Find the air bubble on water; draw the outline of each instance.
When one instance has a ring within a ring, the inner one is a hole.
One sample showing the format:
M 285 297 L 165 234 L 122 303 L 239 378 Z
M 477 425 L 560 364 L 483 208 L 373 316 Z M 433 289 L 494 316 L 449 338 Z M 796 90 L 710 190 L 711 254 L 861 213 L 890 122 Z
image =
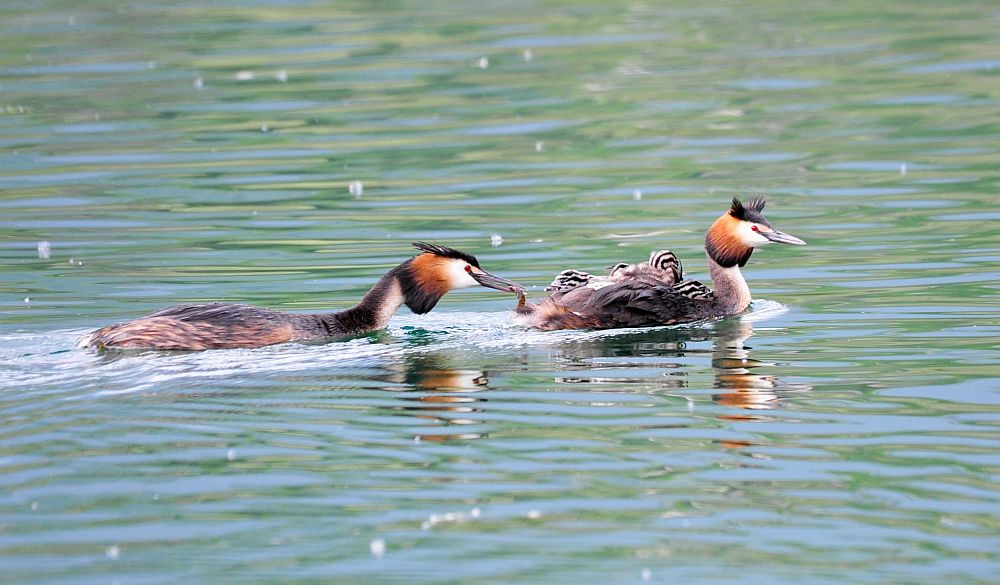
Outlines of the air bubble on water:
M 283 69 L 276 72 L 275 76 L 278 81 L 283 83 L 287 83 L 288 79 L 288 75 L 287 70 Z
M 348 186 L 349 192 L 352 196 L 358 197 L 362 195 L 364 191 L 364 186 L 361 180 L 355 180 L 350 182 Z
M 641 572 L 641 578 L 643 582 L 647 582 L 651 581 L 652 575 L 652 571 L 648 568 L 643 568 Z
M 25 297 L 24 299 L 24 303 L 30 303 L 31 300 L 30 297 Z
M 252 80 L 256 77 L 253 71 L 245 70 L 241 70 L 243 71 L 238 71 L 235 75 L 235 79 L 238 81 L 247 81 Z
M 236 458 L 236 453 L 234 449 L 230 448 L 227 452 L 226 457 L 229 462 L 234 461 Z
M 260 127 L 261 132 L 266 133 L 270 131 L 270 129 L 268 125 L 265 124 Z
M 493 233 L 490 238 L 490 242 L 492 247 L 498 247 L 502 245 L 503 241 L 503 237 L 499 234 Z
M 372 555 L 377 558 L 381 558 L 385 554 L 386 550 L 386 544 L 384 540 L 380 538 L 377 538 L 372 540 L 369 544 L 369 548 Z
M 901 163 L 900 167 L 900 171 L 899 171 L 901 176 L 905 176 L 907 173 L 907 165 L 904 161 L 904 163 Z
M 39 259 L 49 259 L 51 256 L 51 247 L 50 242 L 46 241 L 41 241 L 37 243 L 37 251 Z
M 120 547 L 117 545 L 112 545 L 107 548 L 105 552 L 107 558 L 113 560 L 117 560 L 120 556 Z
M 541 516 L 541 512 L 538 510 L 529 510 L 526 515 L 528 519 L 539 519 Z
M 533 50 L 530 48 L 525 48 L 522 52 L 522 57 L 525 62 L 531 62 L 533 59 Z
M 475 61 L 475 66 L 483 70 L 488 69 L 489 65 L 490 65 L 489 58 L 485 56 L 482 56 Z
M 534 147 L 535 152 L 541 152 L 543 151 L 545 146 L 543 141 L 536 141 Z
M 200 90 L 204 89 L 204 80 L 202 77 L 198 77 L 194 80 L 193 85 L 195 89 Z
M 477 507 L 471 509 L 468 513 L 462 512 L 448 512 L 441 514 L 431 514 L 426 521 L 421 522 L 421 530 L 427 531 L 440 523 L 462 523 L 480 518 L 481 514 L 481 510 Z
M 639 189 L 634 189 L 632 195 L 633 200 L 638 201 L 642 200 L 642 191 Z

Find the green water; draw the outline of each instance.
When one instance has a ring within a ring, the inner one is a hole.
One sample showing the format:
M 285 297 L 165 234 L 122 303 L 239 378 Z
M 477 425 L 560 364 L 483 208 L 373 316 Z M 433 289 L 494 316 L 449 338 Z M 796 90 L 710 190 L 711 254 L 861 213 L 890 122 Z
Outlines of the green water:
M 661 3 L 605 2 L 156 2 L 7 2 L 0 30 L 0 582 L 21 583 L 786 583 L 993 583 L 1000 568 L 1000 319 L 1000 205 L 1000 7 L 992 3 L 847 2 Z M 477 288 L 450 294 L 426 317 L 400 311 L 385 332 L 347 342 L 208 352 L 101 355 L 74 348 L 77 337 L 94 328 L 181 302 L 226 299 L 299 312 L 349 307 L 382 273 L 410 255 L 409 241 L 428 239 L 476 253 L 486 269 L 530 285 L 536 298 L 555 273 L 570 266 L 592 271 L 669 246 L 694 278 L 705 278 L 702 233 L 735 193 L 766 195 L 770 221 L 810 245 L 760 249 L 744 270 L 756 300 L 747 316 L 685 327 L 603 332 L 533 332 L 511 325 L 512 296 Z

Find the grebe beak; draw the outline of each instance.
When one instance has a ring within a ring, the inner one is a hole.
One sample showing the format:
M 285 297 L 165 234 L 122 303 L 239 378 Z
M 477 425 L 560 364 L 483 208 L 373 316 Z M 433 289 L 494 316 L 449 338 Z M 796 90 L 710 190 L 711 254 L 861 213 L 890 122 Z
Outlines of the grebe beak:
M 510 280 L 489 273 L 480 269 L 474 269 L 468 274 L 482 286 L 506 292 L 512 292 L 521 293 L 525 290 L 524 287 Z
M 770 231 L 759 231 L 760 234 L 772 242 L 794 245 L 806 245 L 806 242 L 792 235 L 784 233 L 772 228 Z

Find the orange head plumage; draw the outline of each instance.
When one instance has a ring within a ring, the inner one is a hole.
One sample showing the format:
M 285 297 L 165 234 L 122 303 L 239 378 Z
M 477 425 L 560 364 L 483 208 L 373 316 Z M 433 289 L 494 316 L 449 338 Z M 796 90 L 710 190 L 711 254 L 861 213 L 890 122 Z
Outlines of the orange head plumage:
M 473 255 L 447 247 L 423 242 L 414 242 L 413 245 L 422 252 L 400 266 L 398 275 L 405 303 L 413 312 L 420 314 L 429 312 L 445 293 L 451 290 L 479 285 L 507 292 L 523 291 L 523 287 L 507 279 L 490 274 L 481 268 L 477 259 Z
M 776 230 L 763 215 L 765 201 L 759 197 L 752 197 L 744 204 L 734 196 L 730 209 L 713 223 L 706 234 L 705 245 L 708 255 L 722 267 L 744 266 L 756 247 L 772 242 L 794 245 L 806 245 L 803 240 Z

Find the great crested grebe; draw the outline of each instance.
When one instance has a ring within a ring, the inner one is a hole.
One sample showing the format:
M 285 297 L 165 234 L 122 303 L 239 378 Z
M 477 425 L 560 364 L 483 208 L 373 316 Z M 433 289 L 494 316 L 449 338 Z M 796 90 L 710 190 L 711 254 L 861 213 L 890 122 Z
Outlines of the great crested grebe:
M 304 314 L 287 313 L 246 305 L 219 303 L 193 304 L 170 307 L 132 321 L 101 328 L 80 340 L 80 347 L 179 350 L 195 350 L 260 347 L 296 340 L 316 340 L 362 334 L 383 328 L 400 305 L 405 304 L 416 314 L 428 313 L 448 291 L 478 285 L 521 295 L 521 285 L 482 270 L 474 255 L 447 247 L 414 241 L 414 246 L 422 252 L 386 273 L 353 308 L 334 313 Z
M 745 265 L 756 247 L 772 242 L 805 246 L 803 240 L 774 229 L 762 214 L 765 203 L 762 198 L 752 198 L 745 204 L 733 197 L 730 209 L 713 223 L 706 233 L 705 246 L 714 291 L 697 281 L 683 279 L 681 264 L 671 252 L 664 250 L 652 253 L 649 263 L 614 265 L 609 275 L 600 278 L 578 270 L 563 271 L 546 290 L 553 291 L 550 297 L 535 304 L 527 303 L 523 292 L 516 291 L 519 297 L 517 311 L 519 323 L 543 330 L 576 329 L 601 329 L 663 325 L 730 316 L 744 311 L 750 304 L 751 292 L 739 268 Z

